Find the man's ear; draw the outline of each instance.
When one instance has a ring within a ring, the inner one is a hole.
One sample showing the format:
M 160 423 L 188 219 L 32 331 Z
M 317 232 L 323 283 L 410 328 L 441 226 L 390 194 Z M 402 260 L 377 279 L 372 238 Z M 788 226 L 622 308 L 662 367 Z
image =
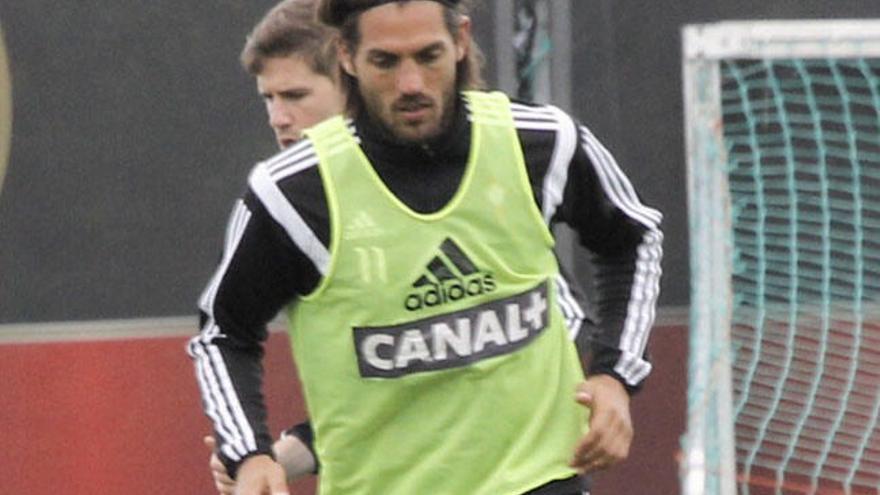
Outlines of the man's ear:
M 337 38 L 336 43 L 337 57 L 340 65 L 345 73 L 352 77 L 357 77 L 354 67 L 353 59 L 353 55 L 344 41 Z
M 471 40 L 471 20 L 468 16 L 460 15 L 458 34 L 456 41 L 456 61 L 459 62 L 464 59 L 470 50 Z

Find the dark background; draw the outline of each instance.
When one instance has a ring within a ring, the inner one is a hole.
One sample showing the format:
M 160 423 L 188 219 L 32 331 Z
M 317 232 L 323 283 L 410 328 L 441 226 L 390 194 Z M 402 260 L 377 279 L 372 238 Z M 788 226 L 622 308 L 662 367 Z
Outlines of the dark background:
M 57 2 L 45 0 L 0 1 L 0 17 L 11 62 L 14 96 L 13 140 L 10 164 L 0 201 L 0 323 L 131 318 L 194 314 L 196 299 L 218 260 L 226 218 L 253 162 L 271 155 L 276 148 L 251 79 L 238 67 L 237 56 L 247 32 L 273 1 L 220 0 L 208 3 L 185 0 Z M 664 211 L 665 251 L 662 307 L 685 306 L 688 300 L 687 229 L 679 28 L 684 24 L 725 19 L 852 17 L 880 17 L 880 3 L 872 0 L 700 1 L 572 0 L 573 114 L 588 124 L 616 156 L 647 203 Z M 483 0 L 474 15 L 478 39 L 487 53 L 489 81 L 498 85 L 494 61 L 493 2 Z

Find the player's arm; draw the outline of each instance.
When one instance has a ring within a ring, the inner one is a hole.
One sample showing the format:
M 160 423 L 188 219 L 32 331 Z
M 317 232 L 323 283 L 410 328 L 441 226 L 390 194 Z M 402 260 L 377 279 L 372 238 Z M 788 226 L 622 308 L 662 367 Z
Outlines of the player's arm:
M 662 235 L 659 226 L 662 216 L 658 211 L 644 206 L 629 181 L 611 155 L 585 127 L 578 126 L 578 144 L 569 170 L 570 176 L 558 214 L 578 233 L 581 244 L 592 253 L 595 272 L 593 292 L 596 296 L 597 324 L 587 344 L 588 379 L 577 389 L 576 400 L 591 409 L 590 432 L 581 439 L 573 452 L 571 465 L 582 472 L 589 472 L 615 465 L 628 456 L 633 434 L 628 396 L 640 387 L 651 368 L 647 358 L 647 343 L 652 328 L 656 302 L 659 291 L 660 263 L 662 256 Z
M 317 473 L 317 462 L 313 452 L 311 427 L 308 421 L 297 425 L 283 432 L 280 438 L 274 442 L 272 447 L 277 461 L 283 469 L 288 483 L 308 474 Z M 229 475 L 216 453 L 216 442 L 213 436 L 205 436 L 204 441 L 210 452 L 209 468 L 219 495 L 233 495 L 236 487 L 236 482 Z
M 649 334 L 658 290 L 662 234 L 659 229 L 660 213 L 641 204 L 630 183 L 612 157 L 584 127 L 578 125 L 567 115 L 551 107 L 515 101 L 514 116 L 536 205 L 550 228 L 563 222 L 577 233 L 580 244 L 590 252 L 596 271 L 591 292 L 597 296 L 577 339 L 578 348 L 591 374 L 606 374 L 616 379 L 630 392 L 637 390 L 650 368 L 645 355 L 644 345 Z
M 201 333 L 190 341 L 189 352 L 194 361 L 206 415 L 213 421 L 218 457 L 231 477 L 255 486 L 276 482 L 281 469 L 274 460 L 272 441 L 266 425 L 266 409 L 262 394 L 262 345 L 267 336 L 266 325 L 284 305 L 297 296 L 303 273 L 309 270 L 309 264 L 291 242 L 282 228 L 274 221 L 254 194 L 249 193 L 235 207 L 229 222 L 223 256 L 217 271 L 200 299 Z M 239 469 L 249 465 L 249 473 L 245 480 L 239 479 Z
M 576 400 L 591 409 L 590 431 L 577 445 L 570 464 L 581 472 L 590 472 L 616 464 L 628 456 L 633 433 L 629 404 L 630 394 L 636 391 L 650 371 L 646 348 L 652 325 L 659 286 L 662 234 L 659 228 L 661 213 L 643 205 L 630 182 L 611 155 L 585 127 L 577 126 L 577 143 L 567 170 L 561 201 L 555 208 L 553 221 L 563 221 L 575 230 L 581 244 L 590 251 L 595 268 L 594 287 L 597 321 L 587 338 L 584 358 L 588 365 L 588 377 L 576 392 Z
M 592 292 L 595 296 L 597 323 L 588 337 L 587 358 L 590 374 L 607 374 L 617 379 L 631 392 L 637 391 L 651 370 L 647 357 L 647 344 L 652 327 L 660 281 L 663 237 L 660 227 L 662 216 L 658 211 L 643 204 L 629 180 L 611 155 L 586 127 L 578 126 L 578 143 L 570 163 L 562 200 L 557 208 L 554 220 L 565 222 L 577 232 L 580 243 L 590 252 L 595 270 Z

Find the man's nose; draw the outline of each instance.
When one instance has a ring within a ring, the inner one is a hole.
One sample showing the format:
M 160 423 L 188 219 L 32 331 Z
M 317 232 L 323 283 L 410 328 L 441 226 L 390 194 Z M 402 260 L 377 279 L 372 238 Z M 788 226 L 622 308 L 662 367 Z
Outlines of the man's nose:
M 268 113 L 269 115 L 269 125 L 274 129 L 282 129 L 293 125 L 294 121 L 293 113 L 287 110 L 282 103 L 275 101 L 269 103 Z
M 424 77 L 420 68 L 415 61 L 407 60 L 402 63 L 398 74 L 397 81 L 398 89 L 401 93 L 406 94 L 421 93 L 424 88 Z

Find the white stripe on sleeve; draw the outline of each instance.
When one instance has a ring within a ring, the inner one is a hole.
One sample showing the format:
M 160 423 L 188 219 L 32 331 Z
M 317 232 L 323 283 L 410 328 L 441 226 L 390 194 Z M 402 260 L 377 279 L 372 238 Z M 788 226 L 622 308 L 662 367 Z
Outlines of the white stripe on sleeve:
M 325 275 L 329 264 L 329 252 L 291 204 L 285 197 L 265 166 L 260 163 L 253 171 L 249 179 L 250 186 L 262 202 L 275 221 L 282 226 L 293 241 L 313 263 L 321 275 Z
M 562 274 L 558 274 L 556 278 L 558 293 L 557 299 L 566 321 L 566 326 L 569 331 L 569 336 L 572 341 L 576 340 L 581 328 L 585 315 L 583 310 L 571 291 L 569 286 L 565 278 Z
M 208 314 L 213 315 L 213 309 L 214 302 L 219 285 L 230 263 L 252 214 L 247 208 L 242 200 L 238 200 L 235 204 L 228 223 L 226 233 L 222 260 L 218 268 L 215 272 L 209 284 L 203 292 L 199 300 L 199 307 Z
M 658 230 L 650 230 L 645 233 L 642 244 L 638 247 L 636 267 L 626 319 L 620 341 L 621 357 L 614 370 L 631 385 L 637 385 L 650 371 L 650 365 L 642 358 L 654 322 L 656 302 L 659 295 L 659 283 L 661 272 L 660 263 L 662 256 L 662 233 Z
M 239 245 L 252 215 L 242 200 L 235 202 L 227 227 L 222 259 L 209 284 L 200 297 L 199 305 L 206 317 L 206 322 L 200 334 L 191 339 L 188 348 L 190 354 L 195 361 L 197 378 L 205 406 L 206 415 L 212 419 L 216 430 L 223 440 L 223 453 L 232 460 L 240 460 L 246 453 L 256 449 L 256 441 L 251 427 L 243 411 L 240 401 L 234 388 L 219 350 L 213 343 L 213 339 L 225 337 L 214 322 L 214 306 L 217 292 Z
M 637 250 L 636 267 L 624 326 L 619 345 L 621 356 L 614 370 L 631 385 L 636 385 L 650 373 L 651 366 L 643 357 L 655 316 L 656 301 L 659 295 L 659 282 L 661 273 L 662 245 L 663 234 L 658 228 L 663 216 L 660 212 L 642 204 L 630 182 L 612 156 L 586 127 L 580 126 L 582 145 L 594 168 L 604 191 L 611 202 L 625 214 L 648 228 Z
M 544 179 L 542 205 L 544 221 L 548 226 L 563 198 L 565 185 L 568 179 L 569 165 L 575 152 L 577 143 L 577 134 L 575 125 L 571 118 L 555 107 L 551 107 L 559 122 L 557 138 L 549 168 Z
M 613 203 L 628 215 L 649 228 L 656 229 L 662 219 L 662 214 L 658 211 L 642 204 L 638 198 L 630 182 L 620 169 L 613 157 L 586 127 L 581 126 L 581 135 L 583 139 L 583 146 L 595 169 L 605 192 Z
M 222 439 L 220 443 L 224 445 L 224 453 L 231 459 L 237 461 L 247 453 L 241 432 L 231 414 L 215 374 L 212 369 L 212 365 L 204 344 L 198 336 L 190 341 L 189 352 L 196 362 L 196 373 L 205 406 L 205 412 L 214 424 L 215 430 Z

